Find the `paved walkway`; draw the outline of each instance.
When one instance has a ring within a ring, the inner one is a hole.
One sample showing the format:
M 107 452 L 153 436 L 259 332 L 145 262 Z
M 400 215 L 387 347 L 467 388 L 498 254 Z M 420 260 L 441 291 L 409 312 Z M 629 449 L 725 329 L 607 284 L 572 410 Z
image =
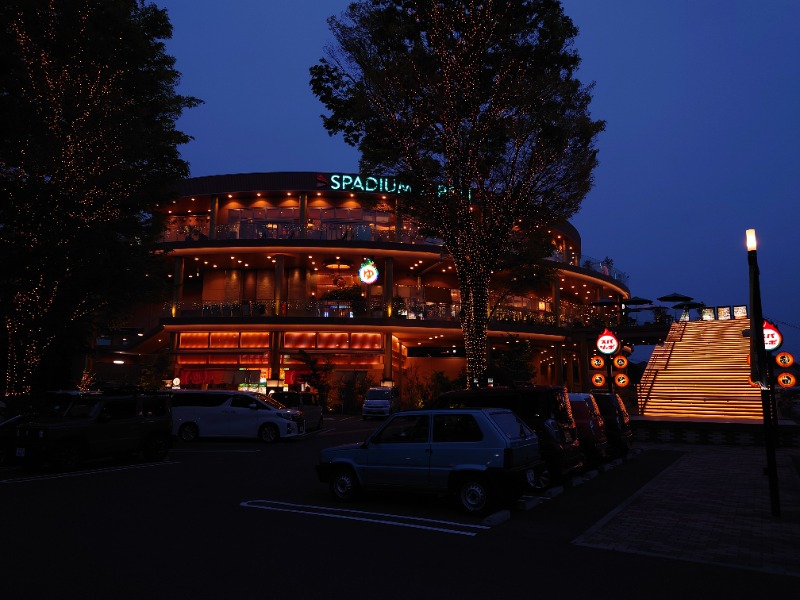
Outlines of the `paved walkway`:
M 682 456 L 622 505 L 573 542 L 579 545 L 718 565 L 800 577 L 800 448 L 780 448 L 776 450 L 781 517 L 773 517 L 768 478 L 765 473 L 766 453 L 764 447 L 750 446 L 746 447 L 636 443 L 641 452 L 657 448 L 683 451 Z

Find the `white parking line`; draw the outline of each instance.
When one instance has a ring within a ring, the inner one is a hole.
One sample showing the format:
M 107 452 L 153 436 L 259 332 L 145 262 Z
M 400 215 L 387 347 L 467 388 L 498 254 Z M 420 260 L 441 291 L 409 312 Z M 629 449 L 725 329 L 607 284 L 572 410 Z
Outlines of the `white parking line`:
M 491 528 L 483 525 L 429 519 L 409 516 L 370 512 L 339 508 L 297 504 L 268 500 L 254 500 L 240 503 L 242 507 L 310 515 L 372 523 L 426 530 L 473 537 L 478 533 L 469 529 L 486 530 Z M 444 526 L 458 527 L 463 529 L 448 528 Z
M 84 476 L 109 473 L 134 469 L 140 469 L 168 465 L 179 464 L 179 461 L 162 461 L 157 463 L 151 463 L 135 465 L 111 467 L 68 472 L 34 476 L 22 477 L 0 480 L 0 484 L 24 483 L 34 481 L 41 481 Z

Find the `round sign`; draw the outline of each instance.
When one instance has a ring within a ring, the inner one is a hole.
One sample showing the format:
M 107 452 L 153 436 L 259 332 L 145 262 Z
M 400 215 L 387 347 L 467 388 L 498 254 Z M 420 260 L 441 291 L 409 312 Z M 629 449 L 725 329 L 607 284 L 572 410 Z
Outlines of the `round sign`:
M 777 381 L 780 386 L 785 388 L 792 387 L 796 384 L 796 379 L 794 375 L 790 373 L 780 373 L 777 377 Z
M 777 350 L 782 344 L 782 336 L 776 326 L 764 320 L 763 326 L 764 342 L 765 349 L 769 352 Z
M 619 348 L 619 342 L 615 335 L 610 330 L 606 329 L 600 334 L 597 340 L 597 348 L 602 354 L 609 355 L 615 354 Z
M 615 374 L 615 384 L 619 387 L 626 387 L 629 383 L 629 379 L 627 375 L 619 373 L 621 374 Z
M 597 387 L 602 387 L 605 383 L 605 376 L 601 374 L 597 373 L 599 374 L 594 374 L 592 377 L 592 384 Z
M 366 284 L 372 284 L 378 279 L 379 273 L 377 268 L 371 259 L 366 259 L 361 265 L 359 271 L 359 277 L 362 282 Z
M 604 359 L 599 356 L 595 356 L 591 358 L 590 363 L 593 369 L 599 369 L 603 367 L 605 363 Z
M 788 352 L 781 352 L 776 355 L 775 359 L 777 364 L 782 367 L 787 367 L 791 366 L 794 362 L 793 355 Z
M 172 381 L 173 386 L 177 387 L 180 386 L 181 381 L 179 377 L 175 377 Z
M 613 363 L 616 368 L 623 369 L 628 366 L 628 361 L 626 357 L 619 355 L 614 357 L 613 362 Z

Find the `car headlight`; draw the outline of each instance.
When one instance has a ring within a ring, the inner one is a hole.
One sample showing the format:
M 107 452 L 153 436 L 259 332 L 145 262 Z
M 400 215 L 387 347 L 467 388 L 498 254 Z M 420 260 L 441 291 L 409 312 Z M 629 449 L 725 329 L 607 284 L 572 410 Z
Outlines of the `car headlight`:
M 292 415 L 288 413 L 278 412 L 277 415 L 279 417 L 286 420 L 292 420 Z

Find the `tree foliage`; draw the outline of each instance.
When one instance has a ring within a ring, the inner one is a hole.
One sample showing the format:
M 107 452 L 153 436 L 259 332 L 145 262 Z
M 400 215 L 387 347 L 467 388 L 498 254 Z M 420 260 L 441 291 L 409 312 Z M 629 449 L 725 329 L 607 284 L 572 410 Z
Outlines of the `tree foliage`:
M 324 127 L 361 151 L 362 168 L 398 175 L 410 182 L 414 193 L 404 196 L 402 210 L 442 238 L 457 267 L 462 300 L 462 321 L 470 382 L 483 377 L 486 367 L 488 289 L 499 260 L 532 230 L 573 215 L 592 185 L 592 172 L 597 163 L 595 141 L 605 124 L 590 116 L 591 86 L 584 85 L 574 76 L 581 60 L 572 46 L 577 30 L 557 0 L 365 0 L 351 3 L 345 13 L 328 21 L 336 42 L 311 70 L 311 88 L 331 114 L 323 117 Z
M 139 299 L 156 289 L 166 278 L 159 276 L 162 261 L 151 252 L 164 227 L 152 210 L 189 171 L 176 148 L 191 139 L 174 127 L 183 110 L 199 103 L 197 99 L 176 94 L 179 75 L 163 44 L 173 33 L 165 10 L 138 0 L 6 0 L 0 7 L 0 118 L 4 125 L 0 141 L 0 259 L 4 265 L 0 278 L 0 305 L 6 349 L 6 394 L 27 393 L 36 382 L 47 386 L 46 358 L 80 346 L 96 323 L 112 322 Z

